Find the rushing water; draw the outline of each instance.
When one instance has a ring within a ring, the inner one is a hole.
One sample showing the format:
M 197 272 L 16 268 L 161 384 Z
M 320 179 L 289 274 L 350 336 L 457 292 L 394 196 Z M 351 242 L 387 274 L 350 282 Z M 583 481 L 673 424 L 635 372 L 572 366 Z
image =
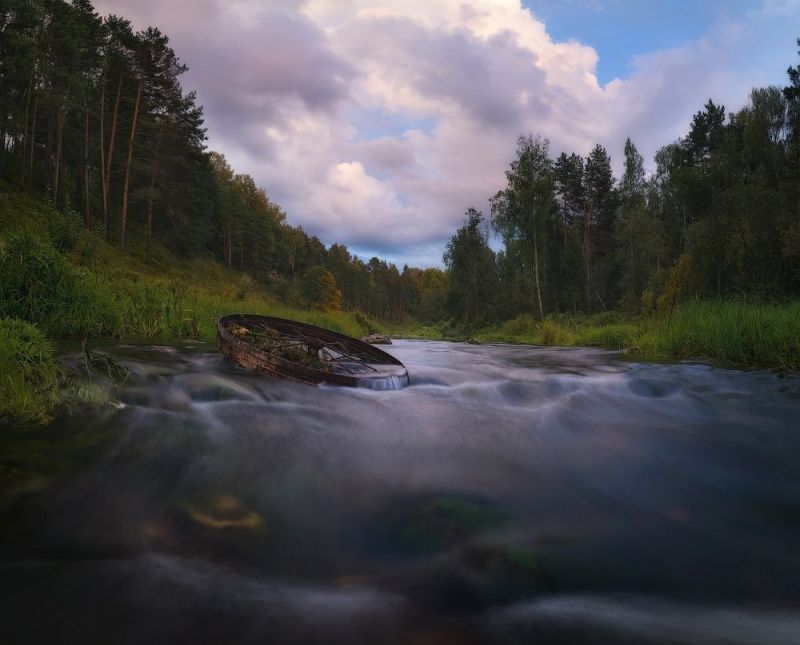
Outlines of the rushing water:
M 5 429 L 0 440 L 0 520 L 0 642 L 9 643 L 518 643 L 799 643 L 800 625 L 800 382 L 764 372 L 741 372 L 694 364 L 629 363 L 613 352 L 401 341 L 388 348 L 408 366 L 413 385 L 396 392 L 314 387 L 249 374 L 226 363 L 210 345 L 183 344 L 172 347 L 111 345 L 106 348 L 127 365 L 132 375 L 112 392 L 119 404 L 65 414 L 45 430 Z M 17 473 L 14 460 L 29 464 Z

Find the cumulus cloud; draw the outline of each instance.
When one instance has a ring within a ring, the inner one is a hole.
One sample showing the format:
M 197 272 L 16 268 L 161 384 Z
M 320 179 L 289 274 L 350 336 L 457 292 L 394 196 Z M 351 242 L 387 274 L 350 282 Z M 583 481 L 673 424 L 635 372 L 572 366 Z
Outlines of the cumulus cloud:
M 747 89 L 760 81 L 743 51 L 756 45 L 752 31 L 732 22 L 722 23 L 699 41 L 636 57 L 631 75 L 600 86 L 596 77 L 597 51 L 576 41 L 554 42 L 542 21 L 515 0 L 294 0 L 263 2 L 256 0 L 181 0 L 177 2 L 98 0 L 99 11 L 129 16 L 138 28 L 154 23 L 170 36 L 177 52 L 191 68 L 184 83 L 205 106 L 211 146 L 225 153 L 237 171 L 248 172 L 288 211 L 290 220 L 321 236 L 326 242 L 343 241 L 360 253 L 374 253 L 426 265 L 439 263 L 444 244 L 470 206 L 487 209 L 487 201 L 501 186 L 518 135 L 534 131 L 551 139 L 553 152 L 574 151 L 586 155 L 596 142 L 607 146 L 618 165 L 624 139 L 630 135 L 647 157 L 684 131 L 692 114 L 710 97 L 736 108 L 745 101 Z M 764 15 L 783 11 L 787 4 L 766 0 Z

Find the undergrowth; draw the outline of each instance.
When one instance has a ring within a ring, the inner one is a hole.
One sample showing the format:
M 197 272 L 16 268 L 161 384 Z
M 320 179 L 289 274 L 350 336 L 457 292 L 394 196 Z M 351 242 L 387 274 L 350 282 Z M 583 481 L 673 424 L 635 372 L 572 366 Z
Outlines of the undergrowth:
M 677 307 L 670 315 L 645 324 L 641 334 L 631 342 L 630 346 L 635 352 L 686 358 L 710 358 L 733 365 L 799 370 L 800 366 L 800 302 L 783 304 L 749 303 L 736 299 L 719 299 L 696 302 L 686 302 Z
M 5 318 L 0 320 L 0 420 L 42 421 L 47 419 L 51 409 L 58 401 L 59 368 L 53 356 L 52 346 L 43 334 L 32 325 L 20 320 Z

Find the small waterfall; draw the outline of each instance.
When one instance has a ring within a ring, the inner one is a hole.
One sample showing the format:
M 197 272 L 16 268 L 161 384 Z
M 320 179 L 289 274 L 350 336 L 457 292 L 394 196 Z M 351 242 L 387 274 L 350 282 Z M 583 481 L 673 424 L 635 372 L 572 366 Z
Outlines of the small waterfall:
M 381 377 L 364 378 L 359 381 L 359 386 L 374 390 L 383 391 L 397 390 L 402 389 L 409 384 L 409 379 L 407 375 L 400 376 L 396 375 L 388 375 Z

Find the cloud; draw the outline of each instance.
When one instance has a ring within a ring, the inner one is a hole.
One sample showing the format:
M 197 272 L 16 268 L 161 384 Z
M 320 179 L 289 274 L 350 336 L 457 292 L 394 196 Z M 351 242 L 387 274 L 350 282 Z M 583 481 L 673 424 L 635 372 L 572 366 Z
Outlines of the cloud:
M 196 89 L 205 108 L 211 147 L 223 151 L 237 170 L 250 173 L 289 214 L 289 219 L 330 242 L 343 241 L 353 248 L 428 265 L 439 263 L 444 245 L 470 205 L 487 210 L 487 200 L 501 187 L 518 135 L 534 131 L 551 139 L 553 152 L 574 151 L 585 155 L 597 142 L 607 146 L 618 169 L 625 136 L 632 137 L 648 161 L 657 148 L 683 134 L 693 113 L 710 97 L 735 109 L 744 102 L 749 87 L 763 80 L 759 57 L 747 53 L 764 49 L 754 22 L 784 11 L 791 3 L 766 0 L 763 11 L 745 28 L 735 22 L 722 22 L 701 40 L 634 58 L 631 75 L 600 86 L 596 77 L 597 51 L 577 41 L 554 42 L 542 21 L 515 0 L 311 0 L 262 3 L 256 0 L 140 1 L 129 6 L 119 0 L 99 0 L 98 9 L 131 17 L 138 28 L 153 23 L 169 35 L 178 54 L 191 66 L 183 85 Z

